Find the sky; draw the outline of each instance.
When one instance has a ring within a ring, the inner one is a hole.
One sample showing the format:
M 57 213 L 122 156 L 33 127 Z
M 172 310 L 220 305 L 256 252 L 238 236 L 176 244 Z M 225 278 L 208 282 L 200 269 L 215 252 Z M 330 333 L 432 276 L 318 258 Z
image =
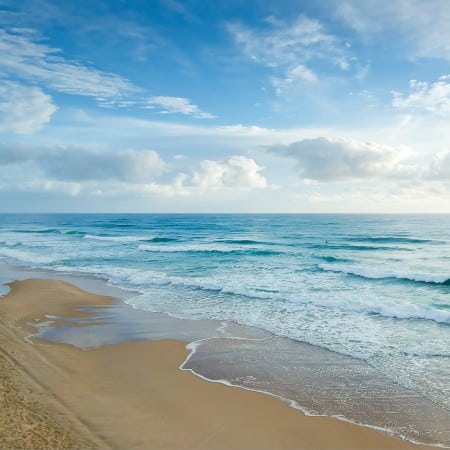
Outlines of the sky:
M 103 0 L 72 2 L 61 0 L 0 0 L 0 212 L 168 212 L 379 213 L 450 213 L 450 2 L 446 0 L 212 0 Z

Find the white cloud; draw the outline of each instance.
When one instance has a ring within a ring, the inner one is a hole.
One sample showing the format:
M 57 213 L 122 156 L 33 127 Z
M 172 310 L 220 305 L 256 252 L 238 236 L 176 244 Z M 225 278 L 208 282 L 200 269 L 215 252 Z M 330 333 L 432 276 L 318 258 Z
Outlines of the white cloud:
M 316 83 L 318 80 L 317 75 L 310 69 L 301 64 L 287 70 L 283 78 L 273 77 L 271 81 L 277 95 L 280 96 L 284 94 L 289 91 L 296 86 L 305 84 L 310 85 Z
M 383 39 L 390 33 L 390 40 L 396 43 L 400 43 L 406 47 L 410 56 L 450 59 L 450 6 L 447 0 L 398 0 L 394 1 L 388 0 L 348 0 L 340 2 L 336 12 L 337 16 L 355 30 L 369 40 L 379 36 Z
M 302 65 L 298 65 L 288 71 L 287 74 L 290 80 L 302 80 L 306 81 L 310 83 L 313 83 L 317 81 L 317 77 L 315 73 L 313 71 Z
M 434 158 L 428 169 L 425 172 L 425 178 L 433 180 L 441 180 L 449 182 L 450 180 L 450 151 L 444 151 L 437 154 Z
M 240 155 L 241 156 L 233 156 L 224 163 L 209 160 L 205 160 L 200 163 L 200 168 L 194 172 L 190 178 L 186 180 L 186 185 L 192 185 L 204 190 L 209 189 L 215 189 L 223 187 L 245 189 L 264 188 L 268 185 L 265 177 L 259 173 L 263 168 L 257 165 L 254 160 Z
M 99 105 L 103 107 L 126 108 L 141 108 L 158 109 L 160 113 L 175 113 L 187 115 L 203 119 L 209 119 L 217 117 L 204 111 L 184 97 L 157 96 L 143 99 L 144 90 L 120 75 L 99 70 L 63 56 L 62 51 L 46 44 L 42 36 L 37 32 L 31 29 L 18 28 L 0 29 L 0 79 L 13 78 L 29 84 L 44 86 L 47 90 L 53 90 L 61 93 L 92 97 L 96 99 Z M 142 33 L 142 29 L 135 32 Z
M 270 152 L 277 155 L 293 159 L 297 164 L 297 168 L 302 178 L 326 182 L 364 180 L 396 176 L 401 178 L 410 175 L 415 169 L 402 164 L 402 162 L 410 152 L 406 147 L 395 148 L 370 142 L 364 142 L 351 139 L 331 139 L 322 137 L 313 139 L 306 139 L 286 145 L 267 147 Z
M 409 86 L 409 93 L 405 95 L 398 92 L 393 92 L 393 106 L 397 108 L 421 112 L 426 112 L 446 114 L 450 113 L 450 75 L 446 75 L 441 77 L 435 82 L 431 84 L 423 81 L 411 80 Z
M 259 166 L 253 159 L 242 156 L 232 156 L 227 162 L 227 169 L 224 175 L 224 185 L 229 187 L 250 188 L 265 188 L 267 184 L 266 178 L 259 173 L 263 170 L 263 167 Z
M 267 187 L 266 178 L 260 173 L 262 169 L 254 160 L 243 156 L 234 156 L 223 162 L 208 160 L 200 161 L 199 166 L 188 173 L 180 172 L 165 180 L 160 181 L 161 176 L 169 171 L 165 161 L 154 150 L 133 150 L 109 151 L 76 147 L 67 148 L 38 146 L 20 143 L 0 143 L 0 185 L 3 190 L 13 187 L 23 191 L 58 192 L 74 195 L 85 194 L 110 196 L 122 196 L 126 193 L 139 196 L 146 194 L 172 196 L 182 196 L 224 189 L 250 190 Z
M 269 67 L 276 67 L 290 65 L 297 65 L 299 61 L 307 61 L 315 57 L 322 57 L 337 53 L 336 38 L 326 32 L 323 26 L 319 21 L 300 16 L 297 20 L 290 24 L 271 18 L 268 22 L 268 27 L 263 30 L 252 29 L 240 24 L 233 23 L 228 25 L 228 29 L 237 43 L 248 57 Z
M 38 160 L 42 157 L 46 157 L 51 158 L 54 153 L 54 151 L 49 148 L 33 145 L 29 145 L 19 142 L 0 142 L 0 165 L 7 165 L 18 164 L 36 160 Z
M 93 97 L 100 99 L 119 99 L 139 90 L 127 80 L 115 74 L 104 72 L 81 64 L 63 57 L 60 50 L 44 44 L 38 34 L 28 29 L 15 29 L 7 31 L 0 29 L 0 70 L 4 75 L 13 76 L 26 81 L 41 84 L 60 92 Z
M 194 172 L 190 180 L 190 184 L 200 188 L 205 189 L 221 187 L 223 184 L 223 177 L 226 170 L 225 166 L 215 161 L 205 160 L 200 163 L 200 168 Z
M 155 151 L 149 150 L 126 150 L 118 152 L 110 152 L 91 150 L 82 150 L 74 148 L 59 152 L 51 158 L 40 163 L 48 175 L 56 179 L 73 181 L 94 180 L 117 180 L 129 183 L 144 183 L 152 180 L 163 172 L 165 168 L 165 163 Z
M 314 82 L 318 81 L 318 76 L 309 65 L 316 61 L 320 61 L 322 67 L 324 62 L 329 66 L 337 67 L 343 70 L 347 70 L 350 64 L 349 51 L 348 47 L 335 36 L 327 32 L 320 21 L 303 16 L 299 16 L 296 20 L 290 23 L 284 22 L 271 17 L 266 20 L 266 26 L 260 29 L 252 28 L 236 23 L 228 23 L 228 30 L 247 57 L 253 61 L 272 69 L 279 75 L 271 80 L 278 94 L 299 82 Z
M 181 97 L 161 96 L 154 96 L 149 98 L 146 107 L 151 109 L 155 108 L 159 109 L 159 112 L 163 114 L 178 114 L 189 115 L 197 118 L 206 119 L 211 119 L 217 117 L 209 113 L 203 111 L 196 105 L 191 103 L 189 99 Z
M 57 108 L 52 102 L 52 98 L 37 87 L 24 86 L 22 84 L 11 82 L 0 81 L 0 131 L 10 131 L 20 134 L 30 134 L 34 132 L 50 121 L 51 117 Z
M 369 18 L 367 14 L 363 14 L 362 9 L 359 4 L 355 2 L 347 1 L 348 2 L 340 3 L 336 10 L 336 15 L 348 25 L 355 30 L 361 33 L 365 33 L 379 31 L 380 23 L 375 21 L 371 23 L 372 18 Z
M 165 169 L 165 163 L 155 151 L 149 150 L 136 150 L 108 151 L 75 147 L 68 148 L 56 147 L 40 147 L 18 143 L 0 143 L 0 165 L 8 165 L 26 163 L 32 163 L 49 179 L 71 182 L 97 181 L 112 180 L 136 184 L 150 182 L 162 173 Z

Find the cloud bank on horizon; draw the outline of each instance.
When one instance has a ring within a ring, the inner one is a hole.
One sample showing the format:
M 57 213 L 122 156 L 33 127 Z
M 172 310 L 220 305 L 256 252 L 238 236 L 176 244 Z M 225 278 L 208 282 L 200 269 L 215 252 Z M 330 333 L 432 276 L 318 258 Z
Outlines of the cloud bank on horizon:
M 84 2 L 78 5 L 54 0 L 0 0 L 0 210 L 7 211 L 264 212 L 450 212 L 450 4 L 445 0 L 407 0 L 281 1 L 267 0 L 203 2 L 199 0 L 144 0 Z

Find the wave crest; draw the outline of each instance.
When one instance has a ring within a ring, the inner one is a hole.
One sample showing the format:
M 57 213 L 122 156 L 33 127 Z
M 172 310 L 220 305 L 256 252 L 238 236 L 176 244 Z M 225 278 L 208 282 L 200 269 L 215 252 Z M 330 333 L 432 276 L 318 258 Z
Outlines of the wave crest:
M 339 265 L 319 264 L 319 268 L 324 271 L 340 273 L 348 275 L 352 275 L 368 279 L 394 279 L 413 282 L 436 284 L 450 286 L 450 276 L 447 274 L 404 272 L 398 272 L 365 266 L 347 265 Z
M 150 245 L 142 244 L 138 247 L 140 251 L 166 253 L 177 253 L 181 252 L 188 253 L 234 253 L 238 254 L 241 253 L 252 254 L 261 256 L 282 254 L 284 252 L 253 247 L 246 247 L 223 245 L 216 244 L 210 245 L 195 244 L 177 245 L 167 245 L 163 246 L 159 245 Z

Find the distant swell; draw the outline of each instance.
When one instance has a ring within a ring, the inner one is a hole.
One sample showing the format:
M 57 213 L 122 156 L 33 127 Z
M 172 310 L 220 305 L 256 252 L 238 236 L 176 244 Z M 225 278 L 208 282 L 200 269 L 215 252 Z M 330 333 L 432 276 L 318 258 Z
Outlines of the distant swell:
M 152 239 L 152 238 L 147 237 L 131 236 L 118 236 L 96 235 L 90 235 L 88 234 L 84 236 L 84 238 L 89 239 L 102 241 L 121 242 L 131 242 L 148 241 Z
M 227 239 L 225 240 L 220 240 L 216 242 L 229 244 L 248 245 L 270 245 L 274 243 L 261 241 L 246 239 Z
M 318 249 L 339 250 L 362 251 L 412 251 L 412 249 L 404 247 L 388 246 L 363 245 L 341 244 L 336 244 L 325 242 L 322 244 L 312 244 L 308 245 L 309 248 Z
M 354 237 L 347 239 L 354 242 L 364 242 L 383 243 L 406 244 L 414 244 L 421 243 L 438 242 L 427 239 L 412 238 L 402 237 L 380 237 L 362 236 L 360 237 Z
M 222 254 L 226 253 L 235 254 L 243 253 L 263 256 L 266 255 L 273 255 L 282 254 L 282 252 L 264 249 L 247 247 L 236 247 L 216 245 L 169 245 L 165 246 L 147 245 L 142 244 L 138 246 L 141 251 L 167 253 L 177 253 L 181 252 L 188 253 L 215 253 Z
M 148 242 L 162 243 L 167 242 L 174 242 L 178 240 L 174 238 L 162 237 L 155 237 L 151 239 L 142 240 Z
M 329 255 L 314 255 L 314 257 L 322 260 L 328 262 L 349 262 L 353 260 L 351 260 L 346 258 L 342 258 Z
M 65 230 L 67 231 L 62 231 L 62 234 L 71 235 L 81 236 L 85 236 L 86 233 L 81 231 L 73 230 Z
M 17 229 L 9 230 L 15 233 L 34 234 L 44 234 L 59 233 L 59 230 L 54 228 L 47 228 L 43 229 Z
M 394 279 L 413 282 L 434 284 L 446 286 L 450 286 L 450 275 L 443 274 L 403 273 L 363 266 L 339 265 L 341 266 L 334 265 L 320 264 L 319 267 L 321 270 L 352 275 L 368 279 Z
M 52 234 L 73 235 L 77 235 L 84 236 L 86 233 L 82 231 L 76 230 L 68 230 L 53 228 L 46 228 L 42 229 L 16 229 L 6 230 L 14 233 L 25 234 Z

